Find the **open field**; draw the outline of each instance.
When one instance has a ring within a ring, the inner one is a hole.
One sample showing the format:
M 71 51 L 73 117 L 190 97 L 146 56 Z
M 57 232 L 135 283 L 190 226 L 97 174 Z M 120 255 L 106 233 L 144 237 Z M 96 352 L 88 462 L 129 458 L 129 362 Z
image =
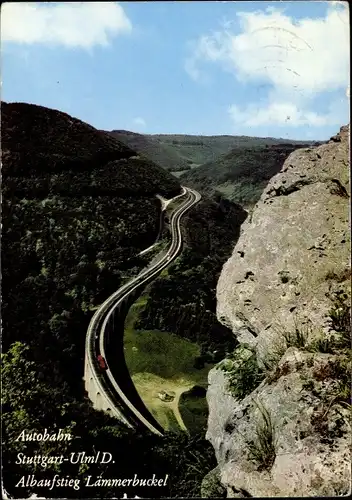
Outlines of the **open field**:
M 143 331 L 135 330 L 134 326 L 139 314 L 145 305 L 147 299 L 145 294 L 132 306 L 126 319 L 125 326 L 124 349 L 126 362 L 135 385 L 138 391 L 149 410 L 166 430 L 186 430 L 179 408 L 179 400 L 182 393 L 189 390 L 195 385 L 206 387 L 209 364 L 200 370 L 194 368 L 194 363 L 200 352 L 199 346 L 174 334 L 160 331 Z M 173 401 L 163 401 L 158 397 L 158 393 L 163 390 L 174 395 Z M 187 414 L 187 420 L 192 422 L 192 416 L 188 415 L 192 410 L 192 404 L 188 405 L 188 397 L 183 404 L 183 412 Z M 195 413 L 199 414 L 199 404 Z M 198 419 L 196 414 L 194 422 Z M 206 413 L 206 405 L 203 409 Z

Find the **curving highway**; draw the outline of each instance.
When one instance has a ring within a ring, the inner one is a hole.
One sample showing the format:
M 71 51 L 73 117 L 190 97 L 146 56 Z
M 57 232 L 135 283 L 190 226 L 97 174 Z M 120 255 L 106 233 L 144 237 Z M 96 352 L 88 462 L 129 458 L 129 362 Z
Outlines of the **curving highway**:
M 182 216 L 202 198 L 198 192 L 188 188 L 183 188 L 185 200 L 171 216 L 170 222 L 172 241 L 168 250 L 163 254 L 149 267 L 123 286 L 108 298 L 96 311 L 89 325 L 86 340 L 85 385 L 89 396 L 97 408 L 106 410 L 117 417 L 127 425 L 133 427 L 142 425 L 157 434 L 162 435 L 163 429 L 145 406 L 134 387 L 124 364 L 125 370 L 121 370 L 120 380 L 115 371 L 108 366 L 115 368 L 117 354 L 110 357 L 109 348 L 109 334 L 114 327 L 114 316 L 128 300 L 157 275 L 176 258 L 182 247 L 182 237 L 180 223 Z M 99 368 L 97 357 L 100 353 L 107 363 L 107 368 L 104 372 Z M 121 336 L 121 356 L 123 356 L 123 330 Z M 131 388 L 135 389 L 126 391 L 126 387 Z M 96 404 L 98 396 L 100 403 Z

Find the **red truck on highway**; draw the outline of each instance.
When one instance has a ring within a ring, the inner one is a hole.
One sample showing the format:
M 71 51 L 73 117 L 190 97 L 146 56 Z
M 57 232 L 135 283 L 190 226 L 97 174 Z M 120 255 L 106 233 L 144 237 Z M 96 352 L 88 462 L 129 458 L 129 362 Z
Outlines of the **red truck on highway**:
M 107 365 L 104 358 L 99 354 L 97 357 L 97 359 L 99 366 L 101 370 L 102 371 L 106 371 L 107 369 Z

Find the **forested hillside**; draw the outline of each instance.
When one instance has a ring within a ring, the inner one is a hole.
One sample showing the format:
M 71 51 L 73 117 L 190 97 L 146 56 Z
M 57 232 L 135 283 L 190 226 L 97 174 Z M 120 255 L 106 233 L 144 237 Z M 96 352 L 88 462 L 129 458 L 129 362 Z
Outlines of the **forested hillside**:
M 158 141 L 154 140 L 152 136 L 140 134 L 123 130 L 112 130 L 109 134 L 145 157 L 153 161 L 168 171 L 186 170 L 190 168 L 188 160 L 185 158 L 181 157 L 175 149 Z
M 167 146 L 177 152 L 181 157 L 185 158 L 191 162 L 191 166 L 197 167 L 206 163 L 214 161 L 222 155 L 230 152 L 232 148 L 249 148 L 267 145 L 272 145 L 286 143 L 287 139 L 264 138 L 247 136 L 225 135 L 208 136 L 196 135 L 168 135 L 161 134 L 148 136 L 163 146 Z M 302 141 L 289 141 L 299 145 Z
M 234 136 L 216 136 L 178 135 L 167 135 L 160 134 L 148 136 L 154 141 L 161 146 L 175 153 L 186 162 L 186 170 L 197 167 L 205 162 L 213 160 L 222 154 L 228 152 L 237 142 L 238 138 Z M 182 167 L 177 169 L 181 171 Z
M 94 410 L 85 395 L 83 384 L 84 344 L 88 324 L 97 306 L 148 261 L 148 256 L 137 257 L 138 253 L 153 242 L 158 232 L 160 203 L 155 194 L 168 198 L 180 193 L 180 183 L 170 173 L 109 135 L 58 111 L 22 103 L 2 104 L 3 202 L 3 393 L 4 477 L 11 478 L 5 486 L 14 496 L 24 497 L 35 491 L 45 497 L 44 489 L 18 491 L 14 486 L 22 475 L 35 473 L 38 478 L 57 473 L 80 477 L 102 473 L 108 477 L 130 477 L 132 471 L 145 478 L 157 471 L 160 477 L 169 474 L 169 482 L 165 488 L 147 489 L 92 488 L 88 491 L 58 488 L 51 491 L 52 496 L 106 498 L 125 493 L 142 496 L 199 496 L 201 479 L 216 465 L 214 454 L 203 433 L 168 435 L 164 438 L 128 430 L 114 419 Z M 146 301 L 138 321 L 140 328 L 171 333 L 195 343 L 200 349 L 194 368 L 201 370 L 207 362 L 212 364 L 234 348 L 236 341 L 232 332 L 216 320 L 216 284 L 222 265 L 229 257 L 247 213 L 239 206 L 211 191 L 184 218 L 181 225 L 185 243 L 182 254 L 146 291 Z M 72 464 L 54 465 L 45 470 L 33 465 L 15 465 L 17 453 L 25 450 L 27 455 L 48 454 L 47 443 L 16 443 L 16 436 L 24 429 L 39 431 L 45 428 L 52 429 L 66 428 L 80 439 L 63 445 L 62 452 L 81 451 L 91 454 L 97 449 L 112 452 L 116 465 L 91 465 L 75 470 Z M 200 161 L 202 148 L 206 150 L 214 138 L 196 138 L 173 136 L 174 146 L 193 151 L 192 161 Z M 244 166 L 240 175 L 253 175 L 249 165 Z M 227 148 L 233 138 L 223 138 Z M 280 157 L 273 149 L 266 154 Z
M 181 182 L 202 192 L 211 194 L 218 190 L 228 199 L 247 207 L 253 206 L 259 198 L 267 183 L 273 175 L 279 172 L 286 158 L 296 149 L 304 147 L 311 147 L 310 143 L 293 142 L 289 143 L 280 143 L 276 140 L 258 139 L 251 144 L 239 145 L 226 154 L 197 168 L 184 173 L 180 177 Z
M 168 198 L 181 190 L 177 180 L 152 162 L 134 158 L 135 153 L 114 139 L 63 113 L 34 105 L 2 103 L 3 202 L 2 255 L 2 311 L 3 343 L 2 375 L 3 401 L 3 474 L 6 490 L 17 498 L 24 498 L 35 492 L 41 496 L 84 498 L 106 498 L 126 493 L 152 496 L 198 495 L 202 473 L 214 465 L 214 453 L 201 436 L 171 436 L 161 439 L 147 433 L 142 436 L 126 429 L 114 419 L 94 410 L 85 396 L 82 378 L 86 330 L 96 306 L 121 284 L 122 280 L 146 262 L 134 256 L 152 242 L 159 229 L 159 203 L 155 196 L 158 192 Z M 132 471 L 142 477 L 150 477 L 156 470 L 161 478 L 169 473 L 170 479 L 165 488 L 94 488 L 75 490 L 71 488 L 55 488 L 49 492 L 44 488 L 14 488 L 24 474 L 35 474 L 37 479 L 53 477 L 55 473 L 77 477 L 103 473 L 109 477 L 133 477 Z M 99 449 L 113 453 L 115 465 L 50 464 L 46 469 L 34 464 L 15 465 L 17 453 L 21 451 L 29 456 L 68 453 L 79 450 L 91 455 Z M 22 430 L 40 432 L 46 428 L 50 430 L 65 429 L 77 438 L 54 449 L 45 442 L 27 442 L 15 441 Z M 195 451 L 202 468 L 189 481 L 188 470 Z
M 60 345 L 65 356 L 65 343 L 70 354 L 77 348 L 83 360 L 82 348 L 85 332 L 84 328 L 93 308 L 113 289 L 119 288 L 124 268 L 132 267 L 139 262 L 134 258 L 139 251 L 153 242 L 159 228 L 159 202 L 154 195 L 159 193 L 169 197 L 181 190 L 176 179 L 159 167 L 149 162 L 133 158 L 134 152 L 110 137 L 100 133 L 87 125 L 64 114 L 38 106 L 2 103 L 3 188 L 3 233 L 4 347 L 7 348 L 10 341 L 36 339 L 37 344 L 42 342 L 54 353 Z M 81 324 L 84 317 L 82 328 L 71 337 L 76 324 Z M 77 364 L 71 362 L 69 370 L 77 371 Z M 35 349 L 36 355 L 43 357 L 43 350 Z M 53 338 L 49 343 L 47 335 Z
M 197 366 L 202 367 L 205 362 L 211 363 L 216 362 L 235 347 L 236 342 L 229 329 L 220 324 L 216 317 L 216 284 L 223 264 L 230 254 L 234 242 L 238 239 L 241 225 L 245 219 L 247 214 L 240 206 L 218 196 L 213 199 L 205 198 L 186 216 L 183 230 L 186 243 L 186 247 L 176 262 L 169 266 L 167 274 L 156 279 L 151 285 L 148 300 L 140 318 L 139 327 L 146 329 L 156 329 L 173 332 L 182 337 L 197 343 L 201 348 L 201 354 Z
M 141 134 L 124 130 L 114 130 L 108 133 L 147 158 L 153 161 L 167 170 L 175 172 L 179 175 L 183 172 L 195 169 L 204 164 L 216 166 L 218 159 L 221 163 L 224 155 L 231 154 L 231 150 L 240 148 L 244 155 L 247 149 L 265 148 L 266 145 L 271 146 L 281 144 L 287 146 L 287 139 L 281 139 L 225 135 L 213 136 L 162 134 Z M 302 147 L 303 141 L 290 141 L 290 145 L 297 147 Z
M 230 136 L 203 136 L 181 135 L 158 135 L 140 134 L 123 130 L 112 130 L 109 134 L 141 154 L 145 157 L 153 161 L 167 170 L 174 172 L 185 171 L 211 160 L 228 151 L 239 142 L 241 138 Z

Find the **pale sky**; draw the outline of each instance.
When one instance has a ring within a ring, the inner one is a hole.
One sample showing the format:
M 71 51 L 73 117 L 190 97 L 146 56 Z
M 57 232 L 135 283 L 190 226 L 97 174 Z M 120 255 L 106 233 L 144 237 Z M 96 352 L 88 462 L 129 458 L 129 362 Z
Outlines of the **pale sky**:
M 296 139 L 326 139 L 337 132 L 340 126 L 349 122 L 349 101 L 347 89 L 349 82 L 349 24 L 348 3 L 339 2 L 291 1 L 293 2 L 181 2 L 17 3 L 3 3 L 1 15 L 2 73 L 2 99 L 9 102 L 31 102 L 64 111 L 100 129 L 125 129 L 143 133 L 230 134 L 282 137 Z

